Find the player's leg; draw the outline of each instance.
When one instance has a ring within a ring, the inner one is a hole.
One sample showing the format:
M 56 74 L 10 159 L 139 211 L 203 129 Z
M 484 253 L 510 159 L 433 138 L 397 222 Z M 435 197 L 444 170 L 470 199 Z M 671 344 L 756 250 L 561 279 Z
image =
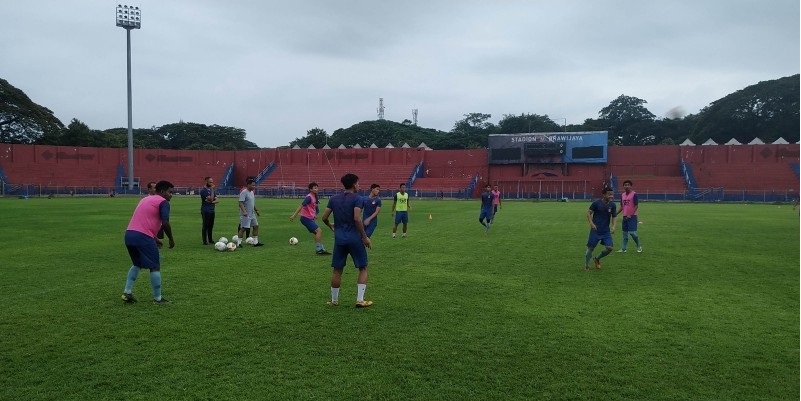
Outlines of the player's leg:
M 332 265 L 331 292 L 331 299 L 327 304 L 334 306 L 338 305 L 339 292 L 341 284 L 341 278 L 344 267 L 346 263 L 347 253 L 347 249 L 340 245 L 334 244 L 333 253 L 331 267 Z
M 213 235 L 213 229 L 215 221 L 215 213 L 207 213 L 208 217 L 208 228 L 207 235 L 208 235 L 207 239 L 210 244 L 214 244 Z
M 368 259 L 366 249 L 361 242 L 355 242 L 350 245 L 350 250 L 354 265 L 358 268 L 359 272 L 357 278 L 357 292 L 356 307 L 369 307 L 374 303 L 364 299 L 368 278 Z
M 253 246 L 256 247 L 264 246 L 264 244 L 260 242 L 258 237 L 259 233 L 259 226 L 258 222 L 256 218 L 252 218 L 251 221 L 251 227 L 253 235 Z M 241 237 L 240 240 L 241 242 Z
M 642 249 L 639 237 L 637 231 L 638 226 L 639 222 L 638 221 L 638 217 L 635 215 L 629 219 L 629 233 L 637 246 L 637 252 L 642 252 Z

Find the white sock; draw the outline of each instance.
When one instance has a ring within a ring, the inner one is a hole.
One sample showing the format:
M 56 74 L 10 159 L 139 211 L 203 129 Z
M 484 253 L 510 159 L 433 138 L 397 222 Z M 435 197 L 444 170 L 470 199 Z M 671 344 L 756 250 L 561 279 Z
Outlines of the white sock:
M 366 284 L 357 284 L 357 302 L 360 302 L 364 301 L 364 295 L 366 288 Z
M 254 236 L 253 239 L 253 244 L 257 244 L 259 243 L 258 238 L 258 236 Z
M 339 288 L 337 288 L 331 287 L 331 300 L 334 301 L 338 301 L 339 293 Z

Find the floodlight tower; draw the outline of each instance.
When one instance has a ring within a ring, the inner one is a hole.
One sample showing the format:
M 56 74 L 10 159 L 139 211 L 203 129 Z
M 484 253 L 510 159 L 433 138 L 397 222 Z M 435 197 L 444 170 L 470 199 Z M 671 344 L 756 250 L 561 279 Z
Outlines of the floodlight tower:
M 412 109 L 412 114 L 413 118 L 412 122 L 414 126 L 417 126 L 418 122 L 418 109 Z
M 127 96 L 128 118 L 128 189 L 133 191 L 134 182 L 133 159 L 133 144 L 132 121 L 132 101 L 131 78 L 131 29 L 141 29 L 141 13 L 140 8 L 126 5 L 117 5 L 116 10 L 116 26 L 126 29 L 127 43 Z
M 383 98 L 379 98 L 379 108 L 377 109 L 378 117 L 379 120 L 383 120 L 384 118 L 384 113 L 385 109 L 383 103 Z

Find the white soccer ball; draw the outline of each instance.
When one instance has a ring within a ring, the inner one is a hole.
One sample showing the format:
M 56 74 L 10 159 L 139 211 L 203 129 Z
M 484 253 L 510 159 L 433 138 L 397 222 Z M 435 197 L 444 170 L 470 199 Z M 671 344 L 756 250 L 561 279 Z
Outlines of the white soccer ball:
M 221 238 L 217 241 L 219 242 L 223 242 L 221 243 L 226 244 L 230 241 L 225 237 L 219 237 Z
M 226 249 L 226 244 L 222 242 L 216 242 L 214 246 L 216 250 L 221 251 L 225 251 Z
M 237 247 L 236 243 L 232 242 L 228 242 L 230 243 L 226 244 L 226 247 L 228 251 L 234 251 L 238 248 Z
M 289 240 L 289 244 L 292 245 L 297 245 L 299 241 L 298 240 L 296 237 L 291 237 Z
M 231 240 L 231 242 L 236 243 L 238 244 L 240 240 L 241 239 L 237 236 L 239 235 L 234 235 Z
M 251 245 L 255 243 L 253 237 L 247 237 L 245 241 L 246 244 L 250 244 Z

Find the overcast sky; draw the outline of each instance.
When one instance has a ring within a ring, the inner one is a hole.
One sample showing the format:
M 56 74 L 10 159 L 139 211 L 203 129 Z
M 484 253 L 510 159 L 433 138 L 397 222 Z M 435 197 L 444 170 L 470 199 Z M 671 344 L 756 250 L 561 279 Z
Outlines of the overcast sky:
M 51 109 L 66 126 L 74 117 L 96 130 L 127 126 L 126 63 L 126 32 L 115 25 L 116 4 L 138 6 L 142 11 L 142 28 L 132 32 L 133 127 L 147 128 L 181 121 L 237 127 L 247 131 L 247 139 L 263 147 L 283 146 L 316 126 L 329 132 L 376 118 L 379 98 L 384 98 L 385 119 L 399 122 L 412 118 L 412 109 L 418 109 L 419 126 L 447 131 L 468 112 L 487 113 L 496 125 L 504 114 L 545 114 L 558 123 L 577 124 L 593 117 L 620 94 L 645 99 L 648 110 L 662 118 L 676 108 L 694 114 L 715 100 L 750 85 L 799 73 L 799 40 L 799 0 L 573 0 L 483 1 L 292 0 L 280 1 L 141 0 L 134 4 L 103 0 L 0 0 L 0 76 L 25 93 L 36 103 Z

